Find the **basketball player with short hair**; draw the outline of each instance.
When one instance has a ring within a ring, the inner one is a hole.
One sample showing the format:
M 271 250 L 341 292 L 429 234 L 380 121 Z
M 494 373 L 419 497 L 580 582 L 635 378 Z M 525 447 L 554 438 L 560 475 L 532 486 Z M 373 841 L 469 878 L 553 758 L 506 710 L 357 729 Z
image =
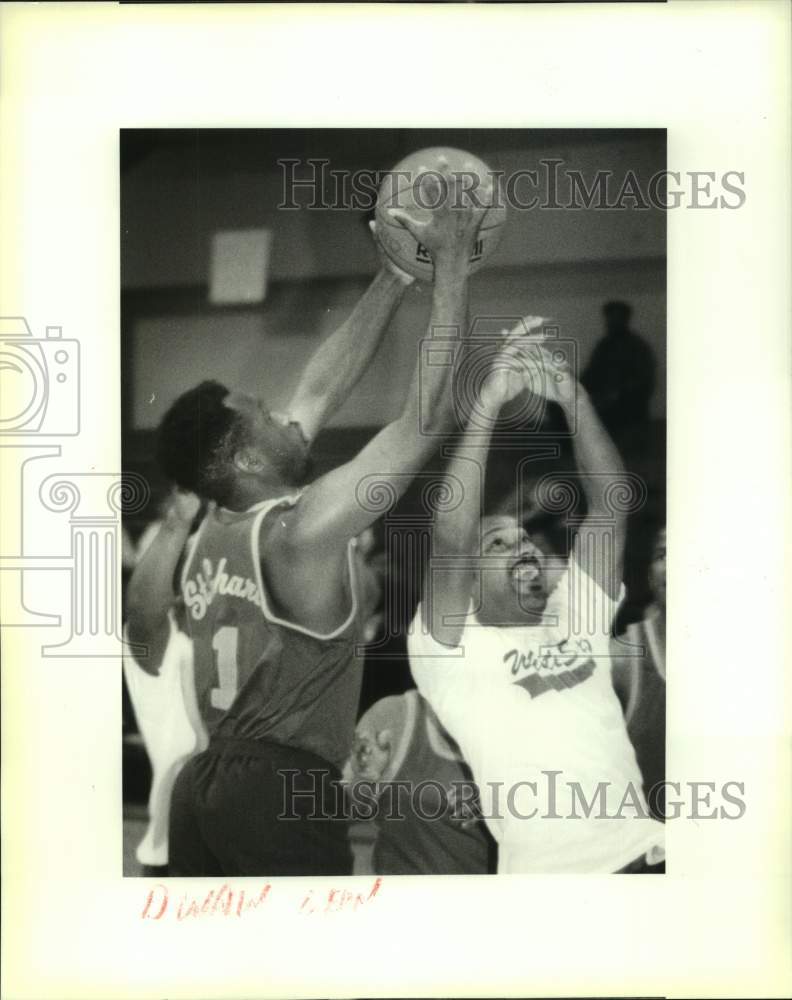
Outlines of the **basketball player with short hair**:
M 662 839 L 662 826 L 648 817 L 635 757 L 611 681 L 608 637 L 620 593 L 625 530 L 624 516 L 606 506 L 606 497 L 623 472 L 620 459 L 581 387 L 536 336 L 523 333 L 542 327 L 543 320 L 529 317 L 512 334 L 479 391 L 479 418 L 471 421 L 447 471 L 449 490 L 461 496 L 460 504 L 448 504 L 436 512 L 431 556 L 422 598 L 408 640 L 411 668 L 419 689 L 460 748 L 479 786 L 484 817 L 497 843 L 499 873 L 598 873 L 652 870 L 645 857 Z M 502 406 L 530 387 L 561 407 L 568 421 L 577 407 L 573 453 L 589 509 L 567 560 L 553 558 L 542 535 L 528 533 L 516 513 L 481 514 L 480 484 L 494 424 Z
M 415 376 L 401 415 L 377 434 L 353 460 L 306 485 L 309 447 L 326 418 L 346 397 L 370 360 L 407 277 L 383 270 L 343 328 L 321 346 L 309 364 L 286 415 L 272 414 L 262 401 L 209 382 L 186 393 L 175 402 L 161 424 L 160 452 L 165 470 L 178 485 L 214 502 L 183 565 L 181 585 L 194 647 L 197 702 L 211 739 L 208 749 L 185 765 L 174 788 L 169 843 L 172 875 L 259 875 L 344 874 L 352 870 L 345 823 L 339 820 L 336 783 L 351 746 L 362 676 L 362 661 L 355 656 L 358 612 L 352 541 L 382 513 L 360 504 L 355 491 L 366 477 L 375 475 L 395 497 L 401 495 L 437 445 L 434 434 L 450 426 L 451 412 L 448 370 L 436 365 Z M 391 212 L 430 252 L 436 265 L 430 326 L 462 329 L 466 320 L 467 272 L 480 222 L 490 201 L 479 192 L 475 201 L 439 162 L 444 179 L 426 175 L 433 208 L 423 221 L 395 208 Z M 169 586 L 168 567 L 175 568 L 187 535 L 177 530 L 161 541 L 171 558 L 148 574 L 144 558 L 130 586 L 129 633 L 131 641 L 153 641 L 156 664 L 157 636 L 167 637 L 156 590 Z M 287 787 L 296 793 L 283 801 Z
M 494 869 L 494 842 L 479 817 L 477 797 L 471 774 L 458 748 L 424 698 L 414 688 L 402 694 L 382 698 L 369 708 L 358 722 L 353 749 L 342 775 L 353 808 L 357 794 L 376 797 L 376 838 L 373 849 L 371 869 L 377 875 L 458 874 L 487 874 Z

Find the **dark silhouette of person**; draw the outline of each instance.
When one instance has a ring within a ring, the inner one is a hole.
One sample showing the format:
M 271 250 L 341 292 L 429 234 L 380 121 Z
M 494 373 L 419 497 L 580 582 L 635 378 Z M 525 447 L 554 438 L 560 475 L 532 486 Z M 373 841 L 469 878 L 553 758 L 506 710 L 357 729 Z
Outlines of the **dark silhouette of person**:
M 653 350 L 643 338 L 630 329 L 631 305 L 621 301 L 608 301 L 603 308 L 605 334 L 596 344 L 589 362 L 582 375 L 581 382 L 588 392 L 595 408 L 609 432 L 619 437 L 647 424 L 649 419 L 649 405 L 655 386 L 655 359 Z

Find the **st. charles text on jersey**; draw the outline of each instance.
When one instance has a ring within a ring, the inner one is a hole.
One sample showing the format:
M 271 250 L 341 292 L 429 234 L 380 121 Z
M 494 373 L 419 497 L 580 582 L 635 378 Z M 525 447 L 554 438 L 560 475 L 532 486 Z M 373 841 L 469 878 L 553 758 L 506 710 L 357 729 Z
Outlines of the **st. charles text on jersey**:
M 229 576 L 225 571 L 227 561 L 224 556 L 219 562 L 215 571 L 211 559 L 204 558 L 201 563 L 201 570 L 196 573 L 194 578 L 187 578 L 183 585 L 183 593 L 186 606 L 195 620 L 202 619 L 216 595 L 221 594 L 247 600 L 263 609 L 260 591 L 257 583 L 249 578 L 236 575 Z

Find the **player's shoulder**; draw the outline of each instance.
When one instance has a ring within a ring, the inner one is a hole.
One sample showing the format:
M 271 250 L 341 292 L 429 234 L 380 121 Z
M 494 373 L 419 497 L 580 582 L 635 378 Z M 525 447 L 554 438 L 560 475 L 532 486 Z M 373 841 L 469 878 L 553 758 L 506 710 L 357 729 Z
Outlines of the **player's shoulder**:
M 422 601 L 417 606 L 407 630 L 407 644 L 409 656 L 432 656 L 441 654 L 445 648 L 432 634 L 428 613 L 428 609 Z
M 275 498 L 258 505 L 257 515 L 253 523 L 253 530 L 257 538 L 259 554 L 262 556 L 278 549 L 288 550 L 290 545 L 294 545 L 299 536 L 297 530 L 303 512 L 300 506 L 301 492 L 295 493 Z
M 325 542 L 333 540 L 323 532 L 317 517 L 312 495 L 317 486 L 315 482 L 275 501 L 269 505 L 261 525 L 259 536 L 261 550 L 266 549 L 274 545 L 298 558 L 310 557 L 328 548 Z M 348 540 L 344 539 L 342 545 L 335 544 L 339 551 L 346 552 Z
M 611 596 L 587 569 L 583 562 L 571 554 L 565 571 L 561 576 L 548 601 L 545 613 L 549 616 L 557 616 L 563 628 L 577 631 L 581 629 L 587 633 L 609 635 L 617 612 L 625 597 L 626 591 L 624 584 L 620 583 L 616 598 Z
M 260 562 L 272 571 L 291 574 L 296 579 L 316 584 L 317 590 L 337 582 L 344 587 L 349 587 L 349 572 L 354 562 L 355 539 L 331 537 L 318 531 L 301 495 L 288 499 L 269 511 L 259 526 L 257 546 Z
M 421 695 L 432 704 L 434 699 L 465 682 L 475 675 L 482 657 L 491 655 L 501 640 L 499 629 L 487 626 L 477 627 L 475 616 L 471 612 L 456 645 L 448 645 L 436 639 L 423 617 L 420 604 L 414 619 L 408 631 L 407 642 L 411 673 Z
M 438 640 L 432 633 L 429 617 L 429 610 L 423 602 L 418 605 L 408 631 L 408 650 L 422 653 L 432 656 L 441 656 L 445 655 L 458 656 L 469 646 L 475 647 L 482 643 L 497 642 L 506 630 L 500 627 L 482 624 L 477 617 L 475 605 L 471 600 L 465 615 L 458 641 L 455 645 L 449 645 Z

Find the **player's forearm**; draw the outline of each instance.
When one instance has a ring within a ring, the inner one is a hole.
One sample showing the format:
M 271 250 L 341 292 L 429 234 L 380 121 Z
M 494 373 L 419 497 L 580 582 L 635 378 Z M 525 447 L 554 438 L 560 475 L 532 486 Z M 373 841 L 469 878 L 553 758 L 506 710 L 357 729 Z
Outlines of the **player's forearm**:
M 579 383 L 575 385 L 575 400 L 561 405 L 570 427 L 574 418 L 577 430 L 573 436 L 573 452 L 577 468 L 583 478 L 583 484 L 590 511 L 609 511 L 604 501 L 605 494 L 611 485 L 623 475 L 624 468 L 621 456 L 600 420 L 586 390 Z
M 127 625 L 131 642 L 146 644 L 151 642 L 167 623 L 168 613 L 174 602 L 173 578 L 191 526 L 169 513 L 156 536 L 136 567 L 130 580 L 127 591 Z
M 436 511 L 430 556 L 424 575 L 423 598 L 424 622 L 437 642 L 453 648 L 459 644 L 463 628 L 463 617 L 469 605 L 474 573 L 473 558 L 479 551 L 482 493 L 490 433 L 477 422 L 469 425 L 447 468 L 445 485 L 448 491 L 449 503 Z
M 480 520 L 483 500 L 482 496 L 488 452 L 491 439 L 491 426 L 497 416 L 483 413 L 484 420 L 469 421 L 465 433 L 446 469 L 446 485 L 449 496 L 461 502 L 452 502 L 438 510 L 435 515 L 433 550 L 435 554 L 463 555 L 474 554 L 478 548 Z
M 450 344 L 458 346 L 460 336 L 465 337 L 468 331 L 467 313 L 468 307 L 468 267 L 466 258 L 453 257 L 436 261 L 432 308 L 427 336 L 428 340 L 437 339 L 438 346 L 442 346 L 443 338 L 451 338 Z M 451 429 L 453 410 L 453 364 L 441 365 L 425 365 L 417 370 L 408 398 L 407 407 L 414 406 L 420 392 L 421 431 L 433 434 L 446 433 Z M 423 352 L 419 357 L 419 366 L 423 358 Z
M 289 407 L 291 418 L 299 422 L 306 437 L 312 439 L 324 423 L 343 402 L 367 369 L 378 347 L 407 286 L 406 281 L 384 267 L 374 279 L 345 322 L 321 344 L 308 363 Z

